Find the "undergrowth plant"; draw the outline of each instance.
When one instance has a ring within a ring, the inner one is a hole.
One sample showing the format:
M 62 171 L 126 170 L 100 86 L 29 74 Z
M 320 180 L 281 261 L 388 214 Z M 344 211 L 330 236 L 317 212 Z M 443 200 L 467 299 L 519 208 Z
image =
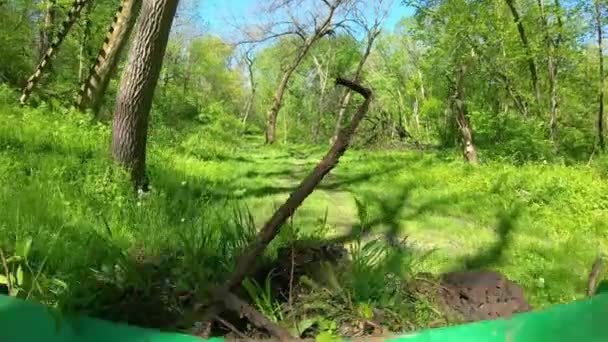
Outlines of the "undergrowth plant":
M 272 292 L 271 284 L 272 272 L 270 272 L 265 279 L 263 287 L 254 279 L 247 278 L 243 281 L 242 285 L 245 289 L 256 307 L 260 312 L 272 321 L 276 323 L 283 320 L 282 308 L 278 300 L 274 296 Z
M 183 319 L 188 308 L 205 303 L 207 286 L 223 282 L 240 253 L 267 219 L 323 153 L 321 147 L 295 144 L 267 147 L 259 138 L 249 137 L 240 140 L 218 134 L 215 140 L 196 128 L 183 131 L 157 125 L 151 128 L 149 158 L 150 193 L 134 194 L 124 171 L 115 167 L 107 152 L 110 127 L 75 111 L 42 104 L 36 108 L 22 108 L 10 103 L 16 96 L 5 89 L 0 90 L 0 247 L 5 255 L 6 267 L 0 264 L 1 290 L 7 293 L 9 283 L 12 295 L 95 316 L 117 319 L 112 309 L 130 298 L 147 303 L 158 297 L 171 298 L 177 318 Z M 539 308 L 583 298 L 587 271 L 597 254 L 608 249 L 608 189 L 605 157 L 597 155 L 588 163 L 574 164 L 544 158 L 545 153 L 494 157 L 487 153 L 483 164 L 474 168 L 464 164 L 454 151 L 350 151 L 298 211 L 259 261 L 267 265 L 275 260 L 279 250 L 302 240 L 324 241 L 346 235 L 348 258 L 343 262 L 318 267 L 319 274 L 300 279 L 304 291 L 290 308 L 271 297 L 268 277 L 249 283 L 249 299 L 264 314 L 301 335 L 339 336 L 348 324 L 379 320 L 394 330 L 426 327 L 434 318 L 433 303 L 411 297 L 406 286 L 418 272 L 440 273 L 475 266 L 498 270 L 522 285 L 531 304 Z M 490 122 L 479 137 L 491 141 Z M 201 140 L 218 150 L 205 152 Z M 520 150 L 509 144 L 504 151 Z M 223 129 L 220 122 L 213 132 Z
M 57 304 L 54 302 L 67 288 L 67 284 L 58 278 L 48 278 L 44 272 L 47 259 L 47 255 L 36 265 L 31 261 L 30 256 L 33 239 L 28 236 L 22 240 L 15 243 L 14 251 L 10 255 L 5 254 L 4 250 L 0 249 L 0 260 L 3 271 L 0 275 L 0 285 L 5 287 L 9 296 L 28 300 L 34 300 L 52 305 Z

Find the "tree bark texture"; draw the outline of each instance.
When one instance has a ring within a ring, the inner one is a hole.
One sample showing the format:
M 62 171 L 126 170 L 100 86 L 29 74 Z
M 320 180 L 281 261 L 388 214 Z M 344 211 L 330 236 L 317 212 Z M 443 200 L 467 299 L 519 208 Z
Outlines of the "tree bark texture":
M 45 70 L 49 68 L 51 60 L 57 52 L 59 47 L 84 8 L 90 0 L 75 0 L 73 3 L 66 19 L 63 23 L 54 41 L 46 50 L 34 73 L 28 78 L 26 85 L 22 90 L 22 94 L 20 98 L 20 102 L 22 105 L 26 103 L 30 96 L 33 90 L 44 74 Z
M 149 113 L 152 105 L 153 96 L 158 80 L 172 23 L 178 4 L 178 0 L 144 0 L 141 15 L 136 27 L 136 34 L 129 52 L 127 66 L 123 73 L 116 102 L 112 133 L 112 155 L 116 162 L 125 167 L 130 171 L 132 179 L 136 187 L 145 188 L 145 163 Z
M 464 79 L 467 69 L 466 65 L 463 64 L 458 67 L 454 88 L 454 93 L 452 97 L 452 107 L 456 114 L 456 120 L 461 134 L 464 147 L 463 153 L 465 158 L 470 164 L 478 164 L 478 158 L 476 148 L 473 142 L 473 132 L 471 127 L 467 108 L 466 106 L 464 90 Z
M 91 109 L 96 116 L 99 111 L 105 92 L 107 89 L 109 82 L 115 71 L 120 55 L 126 46 L 130 36 L 140 9 L 142 0 L 123 0 L 115 16 L 94 64 L 91 68 L 87 79 L 81 87 L 77 103 L 78 107 L 82 110 Z
M 540 104 L 540 89 L 537 70 L 536 64 L 534 60 L 528 39 L 520 16 L 516 6 L 515 0 L 505 0 L 510 10 L 513 17 L 513 20 L 517 27 L 521 42 L 525 50 L 527 62 L 531 78 L 531 81 L 536 100 L 536 102 Z

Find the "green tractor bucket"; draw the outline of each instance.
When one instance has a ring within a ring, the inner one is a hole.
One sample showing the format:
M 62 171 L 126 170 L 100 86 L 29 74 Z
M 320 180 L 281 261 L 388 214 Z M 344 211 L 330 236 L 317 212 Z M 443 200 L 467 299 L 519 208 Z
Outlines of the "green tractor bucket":
M 583 301 L 578 301 L 567 304 L 557 305 L 542 311 L 520 314 L 508 319 L 491 320 L 443 328 L 426 330 L 387 337 L 383 340 L 390 341 L 427 342 L 471 342 L 475 341 L 494 342 L 537 342 L 542 341 L 581 342 L 608 341 L 608 294 L 604 293 Z M 96 342 L 189 342 L 202 341 L 199 338 L 183 334 L 163 332 L 151 329 L 146 329 L 80 316 L 60 316 L 44 306 L 0 295 L 0 342 L 75 342 L 79 341 Z M 212 338 L 207 341 L 223 341 L 223 338 Z

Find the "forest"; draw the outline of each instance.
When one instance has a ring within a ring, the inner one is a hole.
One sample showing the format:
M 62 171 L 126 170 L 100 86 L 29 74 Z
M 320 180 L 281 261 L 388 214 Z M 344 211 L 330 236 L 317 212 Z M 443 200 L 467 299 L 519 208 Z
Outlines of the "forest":
M 337 340 L 341 337 L 381 336 L 504 317 L 583 299 L 594 291 L 608 245 L 608 159 L 606 148 L 606 33 L 608 29 L 608 0 L 269 0 L 225 1 L 171 0 L 0 0 L 0 294 L 43 304 L 61 316 L 77 314 L 138 326 L 207 337 Z M 242 7 L 236 16 L 211 18 L 207 6 L 228 6 Z

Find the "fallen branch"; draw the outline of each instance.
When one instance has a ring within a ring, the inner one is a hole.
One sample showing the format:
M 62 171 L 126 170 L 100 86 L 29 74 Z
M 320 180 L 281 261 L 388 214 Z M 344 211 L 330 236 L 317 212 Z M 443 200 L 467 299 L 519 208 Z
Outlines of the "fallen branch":
M 283 205 L 279 207 L 257 235 L 254 241 L 249 245 L 238 259 L 234 270 L 223 287 L 213 291 L 212 296 L 216 301 L 221 302 L 225 293 L 230 293 L 239 286 L 246 276 L 253 272 L 255 263 L 265 250 L 270 242 L 275 238 L 283 224 L 291 217 L 296 210 L 321 182 L 326 175 L 336 166 L 341 156 L 345 153 L 360 122 L 366 115 L 372 99 L 372 91 L 355 82 L 338 77 L 335 84 L 344 86 L 362 95 L 365 100 L 358 108 L 349 125 L 341 129 L 331 148 L 316 166 L 290 195 Z M 211 306 L 203 317 L 203 324 L 214 317 L 218 310 L 217 304 Z
M 341 130 L 336 140 L 328 152 L 317 165 L 291 194 L 284 204 L 280 206 L 258 234 L 256 238 L 247 248 L 239 258 L 234 270 L 225 286 L 228 291 L 232 291 L 241 284 L 244 278 L 252 272 L 254 263 L 262 254 L 270 243 L 279 232 L 281 227 L 287 220 L 320 183 L 323 179 L 337 164 L 340 158 L 344 154 L 350 143 L 352 137 L 361 120 L 365 117 L 372 99 L 372 91 L 354 82 L 338 77 L 336 84 L 345 86 L 362 95 L 365 99 L 353 117 L 349 126 Z
M 247 336 L 238 330 L 235 326 L 216 315 L 214 318 L 214 319 L 222 324 L 227 328 L 229 329 L 236 335 L 241 339 L 247 339 Z
M 281 341 L 293 341 L 295 338 L 285 329 L 276 324 L 245 302 L 232 293 L 226 291 L 222 292 L 221 291 L 215 294 L 221 295 L 222 301 L 226 308 L 237 313 L 242 317 L 246 317 L 249 321 L 257 327 L 264 329 Z

